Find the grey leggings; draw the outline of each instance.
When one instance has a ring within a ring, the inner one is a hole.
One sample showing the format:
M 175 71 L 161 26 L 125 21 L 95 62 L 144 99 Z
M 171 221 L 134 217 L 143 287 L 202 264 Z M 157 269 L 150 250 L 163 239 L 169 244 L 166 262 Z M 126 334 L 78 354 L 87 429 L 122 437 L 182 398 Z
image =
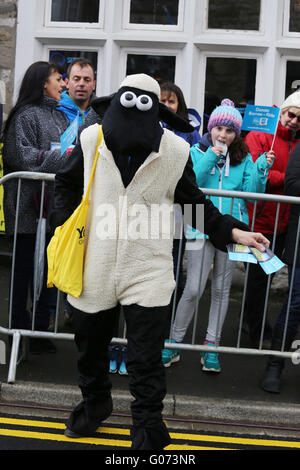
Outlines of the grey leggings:
M 188 245 L 186 250 L 187 258 L 187 275 L 186 284 L 181 298 L 178 305 L 174 322 L 172 328 L 171 337 L 177 342 L 182 342 L 188 327 L 195 313 L 197 297 L 201 298 L 206 285 L 211 268 L 213 263 L 211 286 L 211 301 L 208 325 L 206 335 L 206 340 L 219 344 L 222 329 L 228 307 L 230 290 L 235 263 L 228 259 L 228 254 L 217 249 L 212 245 L 210 241 L 206 241 L 202 249 L 194 249 L 190 250 Z M 200 276 L 201 276 L 200 291 L 198 296 Z M 204 259 L 202 269 L 201 263 L 204 252 Z

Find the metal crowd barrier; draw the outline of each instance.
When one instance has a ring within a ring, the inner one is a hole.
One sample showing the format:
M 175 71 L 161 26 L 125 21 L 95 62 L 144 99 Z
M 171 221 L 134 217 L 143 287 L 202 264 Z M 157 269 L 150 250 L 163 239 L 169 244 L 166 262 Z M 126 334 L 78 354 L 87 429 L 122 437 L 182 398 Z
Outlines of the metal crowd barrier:
M 15 172 L 0 178 L 0 186 L 13 179 L 18 179 L 18 185 L 16 207 L 16 218 L 13 242 L 10 289 L 9 298 L 8 327 L 0 326 L 0 332 L 12 337 L 8 376 L 7 383 L 15 383 L 17 366 L 27 353 L 25 346 L 23 355 L 19 355 L 21 340 L 28 338 L 48 338 L 58 340 L 74 340 L 74 334 L 59 331 L 58 323 L 61 312 L 61 299 L 62 293 L 58 291 L 54 325 L 53 331 L 37 331 L 34 325 L 37 287 L 35 282 L 33 290 L 32 329 L 12 329 L 12 304 L 16 247 L 18 230 L 19 208 L 22 180 L 40 181 L 42 188 L 39 221 L 42 217 L 44 195 L 46 182 L 54 182 L 55 175 L 51 174 L 28 172 Z M 249 264 L 246 268 L 239 326 L 236 347 L 218 346 L 214 348 L 196 343 L 196 328 L 198 313 L 199 298 L 197 298 L 196 311 L 193 326 L 192 339 L 190 343 L 165 343 L 165 348 L 198 351 L 215 351 L 219 353 L 224 353 L 248 355 L 272 355 L 290 358 L 296 353 L 284 351 L 284 344 L 290 310 L 291 296 L 299 242 L 300 224 L 299 216 L 295 252 L 290 287 L 288 294 L 288 304 L 282 348 L 278 351 L 262 349 L 263 336 L 271 284 L 271 275 L 268 279 L 259 348 L 244 348 L 240 346 L 244 311 Z M 265 194 L 205 189 L 201 190 L 208 196 L 216 196 L 229 197 L 232 201 L 231 206 L 232 208 L 234 197 L 254 201 L 253 227 L 257 210 L 257 202 L 262 201 L 271 201 L 277 203 L 277 209 L 273 243 L 270 249 L 274 248 L 276 240 L 280 206 L 281 203 L 300 204 L 300 198 L 296 197 L 280 196 Z M 171 325 L 175 317 L 176 309 L 176 299 L 178 284 L 179 262 L 178 260 L 176 279 L 176 285 L 173 298 Z M 126 326 L 124 326 L 123 337 L 116 337 L 112 339 L 112 344 L 126 345 Z M 182 251 L 182 239 L 178 250 Z M 180 259 L 180 251 L 178 259 Z

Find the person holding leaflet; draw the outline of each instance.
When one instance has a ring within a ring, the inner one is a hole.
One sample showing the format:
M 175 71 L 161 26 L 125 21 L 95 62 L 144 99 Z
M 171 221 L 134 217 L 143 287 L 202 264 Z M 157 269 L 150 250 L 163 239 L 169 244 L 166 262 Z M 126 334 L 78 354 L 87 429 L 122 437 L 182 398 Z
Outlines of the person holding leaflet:
M 256 192 L 264 192 L 267 179 L 267 170 L 272 166 L 273 160 L 272 154 L 260 157 L 254 165 L 247 147 L 240 136 L 242 121 L 242 117 L 230 99 L 224 99 L 219 107 L 214 110 L 210 117 L 208 124 L 208 133 L 204 135 L 200 143 L 192 147 L 190 152 L 197 183 L 200 188 L 209 188 L 235 191 Z M 203 243 L 204 235 L 188 226 L 186 230 L 187 246 L 187 278 L 185 288 L 178 305 L 175 320 L 172 328 L 171 337 L 173 342 L 182 342 L 188 327 L 197 308 L 196 302 L 203 294 L 211 267 L 213 263 L 211 294 L 211 302 L 208 325 L 204 344 L 213 347 L 219 344 L 223 325 L 228 307 L 230 289 L 235 263 L 228 259 L 228 254 L 214 247 L 209 238 Z M 220 372 L 221 368 L 217 352 L 207 352 L 201 356 L 204 371 Z M 248 224 L 247 202 L 243 199 L 235 198 L 232 209 L 232 215 L 243 223 Z M 231 198 L 213 196 L 211 200 L 222 214 L 231 214 Z M 167 367 L 181 358 L 178 350 L 164 349 L 162 354 L 163 364 Z

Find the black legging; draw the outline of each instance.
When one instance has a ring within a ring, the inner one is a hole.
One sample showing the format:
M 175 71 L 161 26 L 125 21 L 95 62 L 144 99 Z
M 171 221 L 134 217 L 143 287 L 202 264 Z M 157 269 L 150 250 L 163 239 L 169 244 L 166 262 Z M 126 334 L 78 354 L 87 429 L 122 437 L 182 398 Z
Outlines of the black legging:
M 169 306 L 148 308 L 135 305 L 123 306 L 127 330 L 127 369 L 130 381 L 129 386 L 134 399 L 131 406 L 133 426 L 131 433 L 133 449 L 163 449 L 170 441 L 169 435 L 162 420 L 163 400 L 166 394 L 166 385 L 165 370 L 161 361 L 161 351 L 164 345 L 164 329 Z M 93 433 L 104 419 L 110 415 L 112 409 L 111 386 L 109 375 L 109 366 L 108 347 L 113 336 L 114 326 L 119 313 L 119 306 L 112 309 L 92 314 L 84 313 L 74 309 L 75 340 L 78 350 L 79 386 L 82 392 L 83 400 L 73 411 L 67 423 L 67 427 L 73 431 L 83 435 Z

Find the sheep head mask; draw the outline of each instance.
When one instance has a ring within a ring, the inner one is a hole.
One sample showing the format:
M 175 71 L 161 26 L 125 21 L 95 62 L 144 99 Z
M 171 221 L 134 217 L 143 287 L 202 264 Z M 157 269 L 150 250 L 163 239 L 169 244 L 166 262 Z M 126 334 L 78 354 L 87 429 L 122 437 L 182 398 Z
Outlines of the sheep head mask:
M 140 149 L 152 151 L 153 150 L 158 150 L 160 139 L 164 131 L 160 125 L 160 121 L 164 121 L 173 129 L 183 132 L 191 132 L 195 129 L 188 122 L 184 120 L 159 101 L 160 97 L 160 88 L 158 82 L 151 77 L 145 74 L 134 74 L 125 78 L 117 92 L 109 96 L 99 98 L 92 102 L 93 109 L 102 117 L 102 126 L 105 142 L 110 151 L 123 154 Z

